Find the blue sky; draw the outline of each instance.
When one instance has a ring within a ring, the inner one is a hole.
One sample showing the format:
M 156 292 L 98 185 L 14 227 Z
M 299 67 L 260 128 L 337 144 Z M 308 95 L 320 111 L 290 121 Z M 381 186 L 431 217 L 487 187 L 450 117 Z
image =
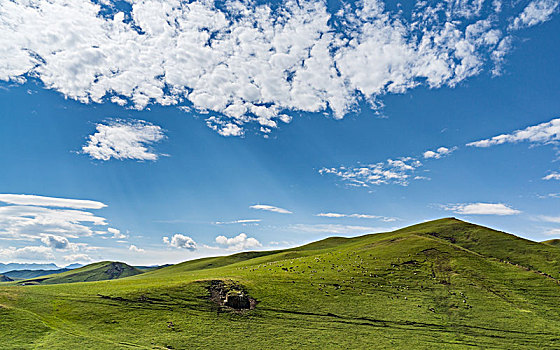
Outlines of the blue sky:
M 493 1 L 430 2 L 412 7 L 374 1 L 341 3 L 243 2 L 166 2 L 168 9 L 154 0 L 125 3 L 78 1 L 68 4 L 60 1 L 38 1 L 34 8 L 20 0 L 0 5 L 0 168 L 0 262 L 55 262 L 60 265 L 106 259 L 142 264 L 174 263 L 197 257 L 247 250 L 293 246 L 333 235 L 351 236 L 394 229 L 426 220 L 454 216 L 537 240 L 560 238 L 560 172 L 558 144 L 560 137 L 560 65 L 558 2 L 550 0 L 507 2 Z

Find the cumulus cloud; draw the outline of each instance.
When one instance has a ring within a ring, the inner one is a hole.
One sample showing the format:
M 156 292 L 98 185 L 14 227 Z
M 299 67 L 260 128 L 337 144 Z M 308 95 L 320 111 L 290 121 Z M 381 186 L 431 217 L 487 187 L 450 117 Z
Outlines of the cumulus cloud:
M 547 175 L 542 178 L 544 180 L 560 180 L 560 173 L 556 172 L 551 172 L 551 173 Z
M 510 26 L 510 29 L 519 29 L 525 27 L 530 27 L 548 21 L 551 17 L 558 7 L 558 0 L 534 0 L 527 5 L 521 14 L 515 18 Z
M 139 120 L 127 121 L 117 119 L 95 125 L 97 132 L 89 136 L 86 144 L 82 148 L 82 152 L 90 156 L 95 159 L 106 161 L 112 158 L 118 159 L 149 160 L 154 161 L 158 159 L 159 155 L 151 150 L 150 146 L 164 139 L 165 135 L 161 127 L 152 124 L 148 122 Z
M 100 209 L 106 207 L 106 204 L 96 201 L 61 198 L 40 196 L 36 195 L 16 194 L 0 194 L 0 202 L 10 204 L 35 206 L 58 207 L 77 209 Z
M 395 160 L 389 159 L 385 162 L 381 162 L 353 168 L 348 168 L 343 166 L 336 168 L 323 168 L 318 171 L 321 174 L 335 175 L 343 181 L 352 186 L 363 187 L 369 187 L 370 185 L 395 184 L 403 186 L 407 186 L 412 178 L 416 169 L 422 166 L 422 163 L 416 159 L 411 157 L 405 157 Z
M 241 250 L 251 249 L 261 247 L 262 245 L 258 240 L 252 237 L 248 237 L 245 233 L 241 233 L 234 237 L 230 238 L 221 235 L 216 237 L 215 240 L 216 243 L 224 247 L 228 250 L 236 251 Z
M 4 249 L 0 249 L 0 259 L 5 260 L 23 260 L 46 261 L 54 259 L 51 248 L 43 246 L 25 246 L 27 247 L 17 248 L 11 247 Z
M 170 247 L 185 249 L 190 250 L 195 250 L 197 249 L 197 245 L 196 243 L 191 237 L 180 234 L 174 234 L 171 238 L 167 237 L 163 237 L 163 242 Z
M 122 239 L 127 238 L 127 235 L 124 234 L 119 230 L 115 228 L 110 227 L 106 229 L 109 233 L 113 235 L 112 238 L 117 239 Z
M 482 147 L 488 147 L 507 143 L 530 142 L 530 143 L 543 144 L 557 143 L 560 139 L 560 118 L 551 120 L 551 121 L 528 127 L 524 129 L 515 131 L 509 134 L 504 134 L 493 137 L 489 139 L 485 139 L 473 142 L 467 144 L 467 146 Z
M 274 6 L 264 3 L 228 0 L 219 4 L 207 0 L 179 1 L 144 0 L 131 2 L 128 11 L 113 5 L 113 1 L 75 0 L 14 0 L 0 2 L 0 61 L 0 80 L 22 83 L 31 77 L 40 80 L 46 88 L 57 90 L 66 97 L 86 103 L 107 101 L 130 108 L 143 109 L 152 104 L 189 106 L 201 113 L 217 113 L 206 121 L 209 126 L 223 135 L 242 136 L 244 124 L 254 123 L 266 133 L 286 119 L 283 111 L 327 112 L 339 119 L 355 108 L 361 100 L 367 100 L 375 109 L 380 96 L 390 93 L 402 93 L 421 84 L 433 88 L 452 86 L 479 73 L 486 67 L 500 64 L 509 47 L 501 13 L 520 14 L 509 30 L 536 24 L 548 19 L 556 7 L 554 0 L 536 0 L 523 9 L 516 3 L 487 2 L 475 0 L 435 2 L 418 0 L 407 14 L 386 9 L 382 0 L 348 2 L 335 14 L 329 12 L 326 1 L 300 1 L 286 0 Z M 110 153 L 100 152 L 99 157 L 111 157 Z
M 350 214 L 346 214 L 329 212 L 327 213 L 320 213 L 315 215 L 319 217 L 336 218 L 348 218 L 369 219 L 379 219 L 385 222 L 389 222 L 396 221 L 396 218 L 385 217 L 381 216 L 365 214 L 356 214 L 358 213 Z
M 426 159 L 431 159 L 429 158 L 437 159 L 450 155 L 452 152 L 456 150 L 456 146 L 450 149 L 445 147 L 439 147 L 436 151 L 429 150 L 423 153 L 423 157 Z
M 70 241 L 65 237 L 54 235 L 43 235 L 41 239 L 42 244 L 43 243 L 48 247 L 60 250 L 65 250 L 69 249 L 75 251 L 79 249 L 77 244 L 70 243 Z
M 445 205 L 441 207 L 445 210 L 452 211 L 458 214 L 471 215 L 516 215 L 521 213 L 521 211 L 514 209 L 509 206 L 505 204 L 499 203 L 467 203 L 465 204 L 455 204 Z
M 68 262 L 69 263 L 85 263 L 92 262 L 93 260 L 89 255 L 85 254 L 71 254 L 63 257 L 64 261 Z
M 284 214 L 294 214 L 290 211 L 279 207 L 268 205 L 256 204 L 258 205 L 254 205 L 250 206 L 251 209 L 262 210 L 267 211 Z
M 145 251 L 144 249 L 140 248 L 139 248 L 135 245 L 130 245 L 129 248 L 130 251 L 138 253 L 144 253 Z

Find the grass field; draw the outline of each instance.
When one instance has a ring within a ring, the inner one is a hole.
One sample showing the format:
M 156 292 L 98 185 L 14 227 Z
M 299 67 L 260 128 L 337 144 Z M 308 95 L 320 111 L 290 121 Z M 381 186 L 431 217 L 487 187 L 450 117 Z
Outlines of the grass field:
M 106 281 L 74 283 L 76 278 L 49 282 L 61 284 L 20 286 L 12 282 L 0 284 L 0 348 L 5 349 L 296 349 L 304 348 L 355 349 L 397 348 L 404 349 L 461 349 L 465 348 L 504 349 L 560 349 L 560 248 L 550 245 L 533 242 L 500 232 L 454 219 L 442 219 L 391 232 L 352 238 L 332 238 L 289 250 L 243 253 L 230 256 L 196 260 L 125 278 Z M 242 286 L 258 303 L 254 310 L 236 311 L 209 301 L 209 287 L 215 279 Z M 83 278 L 97 269 L 87 266 L 72 273 L 83 272 Z

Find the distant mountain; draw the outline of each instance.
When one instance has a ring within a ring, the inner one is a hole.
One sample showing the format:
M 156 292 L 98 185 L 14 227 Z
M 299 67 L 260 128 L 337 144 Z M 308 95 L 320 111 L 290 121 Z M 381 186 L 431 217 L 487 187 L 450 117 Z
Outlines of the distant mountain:
M 7 263 L 9 264 L 0 263 L 0 273 L 16 270 L 56 270 L 61 268 L 52 263 L 46 264 L 31 263 L 27 264 L 21 263 Z
M 24 280 L 20 282 L 22 285 L 39 284 L 54 284 L 67 283 L 84 282 L 110 280 L 132 276 L 146 272 L 121 262 L 116 262 L 104 261 L 106 262 L 101 262 L 90 264 L 80 268 L 63 272 Z
M 4 275 L 0 274 L 0 282 L 9 282 L 14 280 Z
M 165 267 L 172 266 L 172 264 L 163 264 L 165 265 L 160 265 L 142 266 L 134 266 L 134 267 L 143 271 L 146 272 L 157 270 Z
M 18 280 L 29 279 L 49 275 L 61 273 L 71 270 L 65 267 L 61 269 L 53 270 L 15 270 L 4 272 L 3 275 L 8 277 L 14 280 Z

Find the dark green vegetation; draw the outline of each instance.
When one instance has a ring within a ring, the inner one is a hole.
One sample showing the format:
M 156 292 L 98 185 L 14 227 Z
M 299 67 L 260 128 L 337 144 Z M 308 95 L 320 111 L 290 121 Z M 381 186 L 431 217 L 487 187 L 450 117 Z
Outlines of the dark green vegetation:
M 297 248 L 280 251 L 243 253 L 230 256 L 195 260 L 118 280 L 67 284 L 0 287 L 0 343 L 3 349 L 167 349 L 211 348 L 216 349 L 298 349 L 303 348 L 368 349 L 380 348 L 427 349 L 499 348 L 504 349 L 554 349 L 560 342 L 560 249 L 454 219 L 442 219 L 391 232 L 352 238 L 331 238 Z M 254 299 L 255 309 L 237 311 L 225 305 L 227 299 L 246 305 L 245 296 Z M 94 264 L 78 270 L 95 271 Z M 73 281 L 70 272 L 58 275 Z

